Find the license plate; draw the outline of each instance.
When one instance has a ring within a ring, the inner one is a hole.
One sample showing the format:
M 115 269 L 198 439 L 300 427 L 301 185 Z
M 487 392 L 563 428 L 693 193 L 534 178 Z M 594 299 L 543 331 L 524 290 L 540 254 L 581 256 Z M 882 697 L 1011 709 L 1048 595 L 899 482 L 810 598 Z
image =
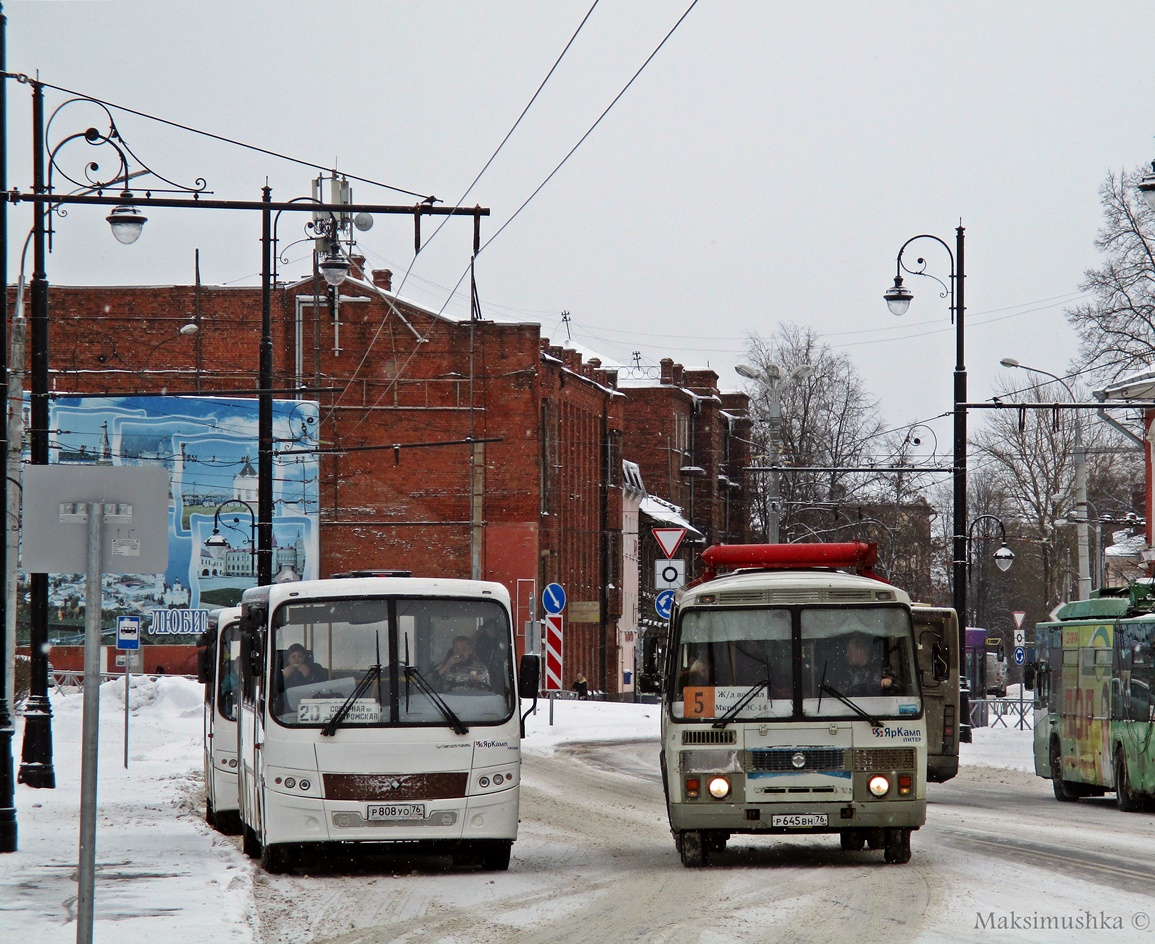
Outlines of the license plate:
M 425 816 L 425 804 L 370 804 L 367 809 L 367 820 L 373 821 L 378 820 L 423 820 Z
M 801 828 L 826 827 L 828 823 L 828 814 L 781 814 L 772 816 L 772 827 Z

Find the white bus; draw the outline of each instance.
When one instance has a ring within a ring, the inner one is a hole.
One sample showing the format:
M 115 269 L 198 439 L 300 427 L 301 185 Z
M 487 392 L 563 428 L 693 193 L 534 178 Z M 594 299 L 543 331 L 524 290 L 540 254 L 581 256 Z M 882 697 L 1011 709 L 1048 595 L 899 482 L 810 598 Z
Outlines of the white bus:
M 239 792 L 244 850 L 272 872 L 290 869 L 304 844 L 334 843 L 346 854 L 362 849 L 388 852 L 404 843 L 422 852 L 451 854 L 456 864 L 504 871 L 517 835 L 521 773 L 519 691 L 536 699 L 539 671 L 537 656 L 523 656 L 518 686 L 509 594 L 499 583 L 445 579 L 366 577 L 289 583 L 248 589 L 242 599 L 241 636 L 242 694 L 239 727 Z
M 903 863 L 910 859 L 910 833 L 925 823 L 927 743 L 909 595 L 872 575 L 877 553 L 873 544 L 715 545 L 702 553 L 706 575 L 679 592 L 671 619 L 661 691 L 663 696 L 661 765 L 671 829 L 684 866 L 701 867 L 735 835 L 838 833 L 844 850 L 883 849 L 886 862 Z M 735 570 L 719 577 L 721 567 Z
M 239 623 L 241 611 L 238 606 L 213 611 L 210 615 L 209 626 L 199 657 L 199 678 L 205 685 L 204 718 L 204 778 L 206 801 L 206 822 L 222 833 L 235 834 L 241 831 L 237 782 L 237 723 L 241 682 L 239 661 L 240 649 Z

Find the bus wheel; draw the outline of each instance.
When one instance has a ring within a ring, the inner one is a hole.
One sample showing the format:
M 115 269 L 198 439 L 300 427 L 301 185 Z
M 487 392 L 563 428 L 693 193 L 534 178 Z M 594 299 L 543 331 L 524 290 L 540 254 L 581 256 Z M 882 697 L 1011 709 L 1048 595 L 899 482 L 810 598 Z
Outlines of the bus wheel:
M 260 855 L 260 865 L 263 870 L 271 874 L 281 874 L 289 871 L 292 866 L 292 857 L 289 846 L 282 844 L 265 844 L 261 850 Z
M 242 832 L 242 851 L 247 857 L 255 859 L 260 857 L 262 849 L 259 841 L 254 830 L 248 826 L 244 826 Z
M 1063 779 L 1061 751 L 1057 740 L 1052 740 L 1050 748 L 1049 763 L 1054 794 L 1056 799 L 1061 802 L 1072 802 L 1078 799 L 1078 792 Z
M 684 866 L 688 868 L 704 867 L 707 863 L 707 847 L 701 831 L 683 831 L 681 835 L 681 843 L 679 849 L 681 860 Z
M 1116 749 L 1114 775 L 1115 783 L 1116 803 L 1119 810 L 1125 812 L 1131 812 L 1140 809 L 1142 804 L 1138 796 L 1131 788 L 1124 752 L 1121 747 Z
M 889 864 L 903 864 L 908 862 L 911 856 L 910 841 L 910 834 L 911 830 L 903 828 L 887 828 L 886 833 L 884 859 Z
M 212 801 L 206 797 L 205 806 L 205 819 L 207 824 L 216 829 L 216 825 Z
M 853 829 L 841 831 L 839 835 L 841 847 L 844 851 L 860 851 L 864 848 L 866 841 L 866 836 L 861 830 Z

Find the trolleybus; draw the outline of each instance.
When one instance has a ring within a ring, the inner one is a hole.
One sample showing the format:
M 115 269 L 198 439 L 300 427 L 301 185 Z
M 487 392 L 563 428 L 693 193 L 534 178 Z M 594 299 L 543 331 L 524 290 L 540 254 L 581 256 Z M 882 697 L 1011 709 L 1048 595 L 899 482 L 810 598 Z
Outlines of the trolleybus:
M 207 822 L 220 832 L 231 834 L 240 833 L 240 824 L 237 781 L 237 722 L 241 684 L 239 660 L 240 650 L 239 620 L 241 611 L 238 606 L 213 611 L 210 615 L 209 626 L 199 658 L 199 676 L 205 687 L 204 716 L 204 776 Z
M 493 870 L 507 869 L 518 826 L 521 722 L 509 593 L 498 583 L 445 579 L 368 577 L 311 581 L 250 588 L 242 597 L 241 634 L 242 694 L 239 723 L 239 794 L 244 850 L 270 872 L 290 869 L 303 846 L 336 842 L 345 853 L 413 847 L 420 851 L 453 855 L 454 861 Z M 539 672 L 536 655 L 522 657 L 520 689 L 536 698 Z
M 662 678 L 662 747 L 660 759 L 671 829 L 684 866 L 701 867 L 736 834 L 793 834 L 838 833 L 844 850 L 883 849 L 886 862 L 903 863 L 910 859 L 910 834 L 924 823 L 926 810 L 927 733 L 915 653 L 917 647 L 909 595 L 873 575 L 876 546 L 857 543 L 712 546 L 702 553 L 705 575 L 679 592 L 671 618 L 665 668 Z
M 1155 703 L 1151 700 L 1152 644 L 1155 633 L 1155 600 L 1150 583 L 1138 583 L 1117 595 L 1067 603 L 1056 612 L 1054 621 L 1036 624 L 1037 665 L 1034 707 L 1034 762 L 1037 775 L 1052 780 L 1055 799 L 1065 802 L 1114 791 L 1119 810 L 1135 811 L 1155 796 Z

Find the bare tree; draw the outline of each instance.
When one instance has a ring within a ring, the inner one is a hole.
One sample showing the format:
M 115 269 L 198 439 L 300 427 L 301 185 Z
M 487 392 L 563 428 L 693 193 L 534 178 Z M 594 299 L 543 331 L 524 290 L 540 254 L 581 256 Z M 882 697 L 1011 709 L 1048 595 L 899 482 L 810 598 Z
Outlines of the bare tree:
M 1079 336 L 1081 365 L 1093 371 L 1097 380 L 1108 382 L 1128 373 L 1147 368 L 1155 357 L 1155 244 L 1149 234 L 1155 234 L 1155 215 L 1138 192 L 1137 185 L 1144 171 L 1110 172 L 1100 188 L 1104 222 L 1094 243 L 1104 258 L 1099 266 L 1087 270 L 1080 288 L 1092 296 L 1088 302 L 1068 310 L 1067 317 Z
M 1073 598 L 1077 585 L 1073 560 L 1075 529 L 1063 525 L 1073 520 L 1075 509 L 1075 415 L 1073 411 L 1027 409 L 994 413 L 974 439 L 970 495 L 972 520 L 984 512 L 1002 517 L 1017 555 L 1010 585 L 1020 607 L 1036 618 L 1043 618 L 1056 604 Z M 1134 452 L 1123 447 L 1106 426 L 1091 422 L 1082 414 L 1083 439 L 1087 452 L 1087 473 L 1093 531 L 1098 535 L 1098 517 L 1110 515 L 1123 519 L 1134 500 L 1134 491 L 1142 476 Z M 1065 389 L 1055 393 L 1056 385 L 1047 383 L 1012 391 L 1007 383 L 1000 384 L 1000 396 L 1025 402 L 1049 403 L 1070 398 Z M 1100 555 L 1099 540 L 1094 540 L 1092 551 Z

